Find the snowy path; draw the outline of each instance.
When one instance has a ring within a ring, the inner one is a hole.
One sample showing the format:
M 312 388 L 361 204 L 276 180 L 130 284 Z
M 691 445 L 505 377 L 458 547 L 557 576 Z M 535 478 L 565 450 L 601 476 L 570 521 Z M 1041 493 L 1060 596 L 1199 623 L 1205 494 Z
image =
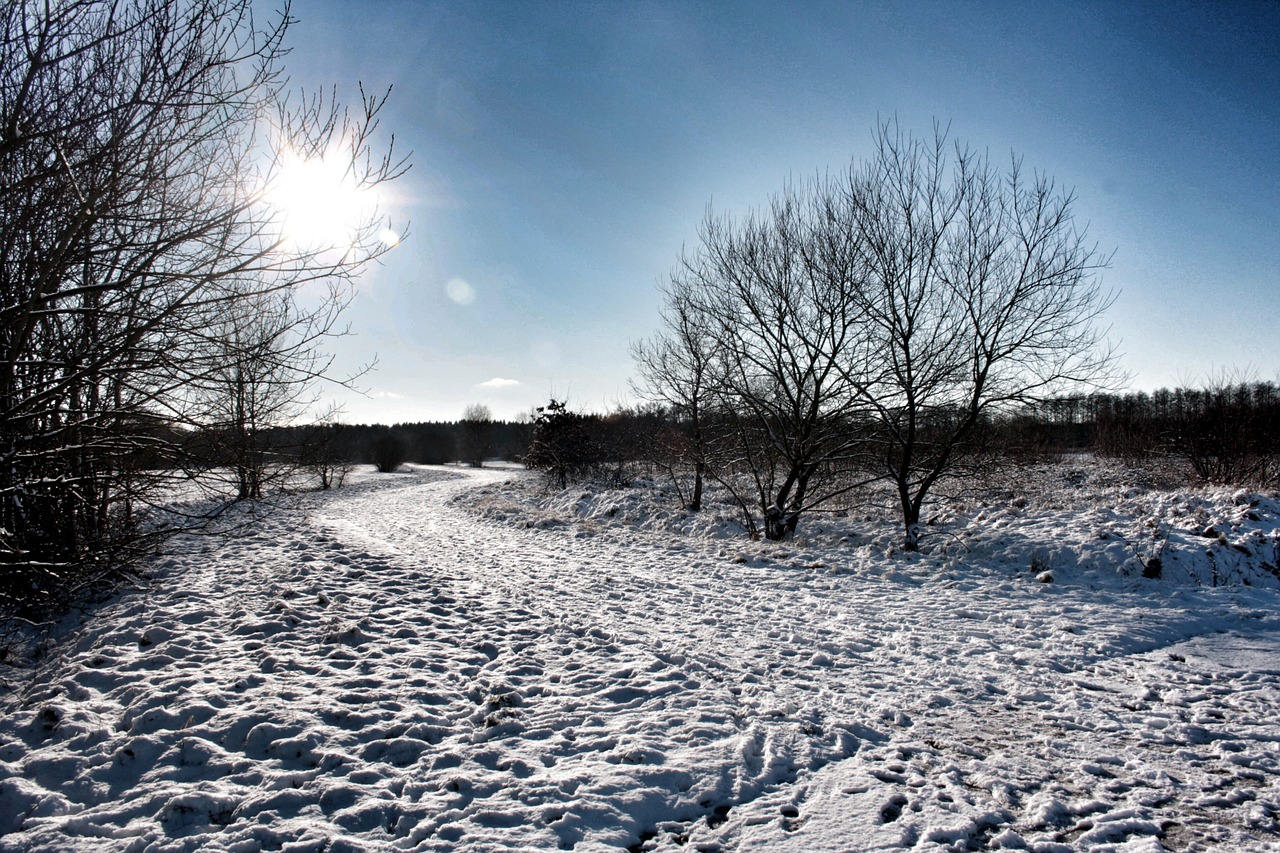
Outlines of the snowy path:
M 192 542 L 145 594 L 126 596 L 84 630 L 38 686 L 4 701 L 0 747 L 0 850 L 575 850 L 1169 849 L 1273 850 L 1280 846 L 1280 631 L 1274 592 L 1158 588 L 1147 595 L 1013 579 L 989 569 L 861 573 L 837 552 L 772 551 L 766 560 L 746 561 L 723 543 L 669 540 L 624 530 L 583 537 L 576 529 L 534 530 L 495 525 L 450 502 L 460 491 L 510 474 L 483 470 L 455 480 L 417 471 L 302 501 L 308 512 L 282 515 L 220 550 Z

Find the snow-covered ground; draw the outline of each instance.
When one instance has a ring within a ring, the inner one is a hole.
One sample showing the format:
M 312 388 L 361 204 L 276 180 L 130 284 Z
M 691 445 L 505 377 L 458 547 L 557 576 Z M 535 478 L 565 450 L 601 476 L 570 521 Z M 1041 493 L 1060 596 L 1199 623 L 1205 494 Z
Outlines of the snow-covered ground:
M 836 851 L 913 849 L 1280 850 L 1280 602 L 1275 571 L 1280 511 L 1273 499 L 1226 492 L 1153 492 L 1057 467 L 1022 491 L 953 504 L 936 514 L 924 554 L 894 553 L 895 528 L 874 517 L 811 518 L 798 541 L 775 546 L 728 536 L 733 519 L 655 503 L 655 490 L 574 490 L 544 498 L 535 490 L 502 484 L 513 472 L 425 470 L 363 477 L 340 491 L 313 495 L 226 540 L 192 537 L 173 543 L 146 589 L 122 594 L 41 656 L 0 670 L 0 851 L 440 851 L 531 850 Z

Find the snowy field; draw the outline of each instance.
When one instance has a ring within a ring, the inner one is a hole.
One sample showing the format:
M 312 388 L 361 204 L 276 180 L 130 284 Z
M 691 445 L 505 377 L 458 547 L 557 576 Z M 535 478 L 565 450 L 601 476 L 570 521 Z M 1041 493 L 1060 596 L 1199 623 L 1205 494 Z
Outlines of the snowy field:
M 232 537 L 179 539 L 157 562 L 151 584 L 111 601 L 41 652 L 0 667 L 0 851 L 457 851 L 1280 850 L 1280 509 L 1272 499 L 1227 491 L 1156 492 L 1060 465 L 1043 469 L 1021 490 L 958 502 L 935 514 L 923 554 L 895 554 L 896 528 L 877 517 L 811 518 L 797 541 L 776 546 L 732 536 L 732 516 L 689 516 L 651 490 L 572 490 L 545 498 L 504 471 L 423 470 L 361 477 L 341 491 L 298 496 L 291 507 Z

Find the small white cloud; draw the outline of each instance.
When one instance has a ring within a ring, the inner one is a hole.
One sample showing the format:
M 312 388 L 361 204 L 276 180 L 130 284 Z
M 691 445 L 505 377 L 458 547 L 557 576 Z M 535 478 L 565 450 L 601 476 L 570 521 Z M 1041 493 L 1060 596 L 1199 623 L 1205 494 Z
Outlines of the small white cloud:
M 447 283 L 445 289 L 448 296 L 451 300 L 460 305 L 469 305 L 475 300 L 476 294 L 475 289 L 467 282 L 460 278 L 454 278 Z
M 495 389 L 512 387 L 520 385 L 519 380 L 495 377 L 478 384 L 477 387 Z
M 405 399 L 405 395 L 389 391 L 375 391 L 370 394 L 370 397 L 377 399 Z

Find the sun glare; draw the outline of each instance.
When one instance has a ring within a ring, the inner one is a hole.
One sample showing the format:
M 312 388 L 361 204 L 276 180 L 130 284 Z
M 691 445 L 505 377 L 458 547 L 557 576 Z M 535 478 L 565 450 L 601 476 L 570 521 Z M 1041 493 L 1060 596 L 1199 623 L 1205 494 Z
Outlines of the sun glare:
M 309 248 L 340 248 L 350 245 L 360 227 L 366 224 L 376 209 L 376 200 L 370 190 L 358 186 L 338 158 L 303 158 L 290 155 L 282 164 L 279 172 L 266 193 L 266 199 L 279 213 L 282 232 L 285 239 L 294 245 Z M 379 236 L 385 242 L 390 231 Z

